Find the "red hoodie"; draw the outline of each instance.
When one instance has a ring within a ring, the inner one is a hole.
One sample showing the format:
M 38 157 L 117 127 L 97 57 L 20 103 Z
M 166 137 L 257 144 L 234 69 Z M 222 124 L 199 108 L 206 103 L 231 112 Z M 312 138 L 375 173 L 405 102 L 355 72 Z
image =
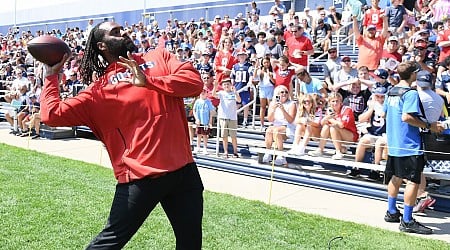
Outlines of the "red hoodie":
M 112 163 L 115 176 L 119 183 L 125 183 L 148 176 L 158 176 L 178 169 L 193 161 L 189 140 L 189 136 L 183 100 L 184 97 L 198 96 L 202 91 L 203 83 L 197 70 L 189 63 L 182 63 L 164 49 L 158 49 L 142 55 L 133 55 L 146 75 L 147 83 L 146 87 L 137 87 L 128 82 L 123 80 L 131 77 L 127 70 L 116 63 L 110 64 L 104 75 L 75 97 L 60 101 L 57 75 L 47 76 L 41 96 L 41 118 L 44 123 L 50 126 L 69 126 L 86 125 L 90 127 L 93 132 L 105 145 Z

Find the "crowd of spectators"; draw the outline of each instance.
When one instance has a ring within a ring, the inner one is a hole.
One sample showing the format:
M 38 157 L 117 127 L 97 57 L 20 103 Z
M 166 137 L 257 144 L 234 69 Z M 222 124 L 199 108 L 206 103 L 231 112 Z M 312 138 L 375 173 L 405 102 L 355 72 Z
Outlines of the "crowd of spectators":
M 205 95 L 217 110 L 225 95 L 220 95 L 224 81 L 231 84 L 239 97 L 237 107 L 244 106 L 244 118 L 241 126 L 248 126 L 248 114 L 255 111 L 245 105 L 253 100 L 253 87 L 255 87 L 261 107 L 259 111 L 261 131 L 266 131 L 266 144 L 268 148 L 275 139 L 278 149 L 282 149 L 282 142 L 291 137 L 296 139 L 293 153 L 303 154 L 307 142 L 311 139 L 320 141 L 318 150 L 309 152 L 313 156 L 323 155 L 323 145 L 331 138 L 336 149 L 333 159 L 341 159 L 346 150 L 346 142 L 353 143 L 368 131 L 358 125 L 374 119 L 364 116 L 368 110 L 374 109 L 373 100 L 388 92 L 389 88 L 397 83 L 396 66 L 403 61 L 413 60 L 433 75 L 432 87 L 444 100 L 447 106 L 450 102 L 449 84 L 450 46 L 449 36 L 450 24 L 450 8 L 441 8 L 450 4 L 445 0 L 418 1 L 400 0 L 391 0 L 389 6 L 379 6 L 379 0 L 371 0 L 369 6 L 365 0 L 348 0 L 343 14 L 333 6 L 317 6 L 314 11 L 307 7 L 302 10 L 287 9 L 280 0 L 275 0 L 268 13 L 262 13 L 255 1 L 251 2 L 249 12 L 222 16 L 216 15 L 210 23 L 203 18 L 186 20 L 168 19 L 163 24 L 153 19 L 147 24 L 140 22 L 133 24 L 124 23 L 123 28 L 137 46 L 136 54 L 159 48 L 167 49 L 180 60 L 193 63 L 200 73 L 205 84 Z M 78 68 L 89 32 L 95 24 L 91 19 L 85 28 L 75 27 L 64 30 L 36 31 L 34 35 L 29 31 L 22 31 L 11 28 L 7 34 L 1 36 L 0 88 L 6 91 L 2 101 L 21 103 L 20 112 L 29 109 L 34 95 L 38 101 L 42 85 L 42 65 L 33 59 L 26 49 L 27 42 L 35 36 L 52 35 L 66 41 L 74 53 L 64 67 L 64 72 L 61 82 L 61 98 L 73 97 L 84 85 L 78 74 Z M 344 34 L 355 34 L 354 40 L 360 51 L 356 60 L 348 55 L 339 54 L 331 39 L 332 35 Z M 312 76 L 309 71 L 309 58 L 318 53 L 325 53 L 328 58 L 323 65 L 323 79 Z M 280 118 L 285 129 L 274 131 L 273 114 Z M 186 100 L 188 117 L 194 122 L 192 107 L 195 100 Z M 30 121 L 23 124 L 20 120 L 16 134 L 29 130 Z M 291 112 L 289 107 L 279 104 L 287 100 L 295 104 L 295 112 Z M 284 133 L 292 128 L 293 132 L 274 139 L 276 134 Z M 7 120 L 13 125 L 12 113 L 8 113 Z M 288 92 L 287 96 L 279 89 L 281 85 Z M 275 162 L 281 165 L 285 163 L 284 158 Z M 343 29 L 339 29 L 348 23 L 353 24 Z M 272 125 L 267 131 L 267 121 Z M 356 161 L 362 160 L 359 153 Z M 290 112 L 278 112 L 283 109 Z

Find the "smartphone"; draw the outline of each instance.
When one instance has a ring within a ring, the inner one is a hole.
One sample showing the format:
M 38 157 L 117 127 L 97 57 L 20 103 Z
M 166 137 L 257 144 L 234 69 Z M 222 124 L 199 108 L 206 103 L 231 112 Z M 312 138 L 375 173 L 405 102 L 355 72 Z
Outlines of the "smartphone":
M 275 96 L 275 99 L 278 104 L 280 101 L 280 96 Z

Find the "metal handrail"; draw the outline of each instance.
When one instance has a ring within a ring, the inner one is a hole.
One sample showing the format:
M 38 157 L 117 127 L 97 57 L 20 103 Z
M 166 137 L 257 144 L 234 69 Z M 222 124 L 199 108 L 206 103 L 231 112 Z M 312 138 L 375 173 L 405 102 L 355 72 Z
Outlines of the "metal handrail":
M 339 55 L 340 46 L 340 42 L 345 41 L 346 41 L 352 37 L 354 37 L 354 34 L 345 38 L 341 41 L 340 40 L 339 34 L 340 34 L 342 30 L 346 28 L 352 24 L 351 22 L 348 23 L 342 26 L 336 31 L 335 31 L 333 35 L 332 40 L 333 42 L 333 37 L 337 38 L 336 39 L 336 46 L 337 52 Z M 328 55 L 328 54 L 329 53 L 324 51 L 324 53 L 317 57 L 309 61 L 309 65 Z M 312 46 L 314 47 L 316 46 L 320 43 L 317 43 Z M 354 51 L 355 49 L 353 45 Z

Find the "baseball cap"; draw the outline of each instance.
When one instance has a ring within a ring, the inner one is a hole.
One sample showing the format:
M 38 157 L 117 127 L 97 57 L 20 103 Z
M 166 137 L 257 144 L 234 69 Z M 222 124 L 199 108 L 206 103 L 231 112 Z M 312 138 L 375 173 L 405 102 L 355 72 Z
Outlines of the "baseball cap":
M 208 56 L 212 54 L 208 51 L 210 50 L 205 49 L 207 50 L 203 50 L 202 55 L 208 55 Z
M 341 61 L 348 60 L 352 61 L 350 60 L 352 59 L 348 56 L 342 56 L 341 59 Z
M 328 52 L 333 51 L 337 51 L 337 48 L 335 47 L 330 47 L 328 50 Z
M 399 41 L 397 36 L 390 36 L 388 40 L 389 41 L 397 41 L 398 42 Z
M 377 68 L 374 72 L 374 76 L 375 75 L 378 77 L 382 79 L 387 79 L 389 76 L 389 74 L 387 70 L 380 68 L 378 70 Z
M 238 50 L 237 55 L 247 55 L 247 54 L 246 50 L 242 48 L 243 49 Z
M 425 70 L 422 70 L 417 73 L 416 84 L 417 86 L 424 87 L 431 87 L 432 83 L 432 78 L 433 80 L 431 73 Z
M 221 16 L 220 15 L 216 15 L 215 18 L 216 19 L 221 19 Z
M 418 47 L 427 48 L 427 42 L 425 40 L 421 39 L 419 40 L 417 40 L 414 45 L 414 47 Z
M 36 98 L 38 97 L 34 94 L 32 94 L 28 97 L 32 98 Z
M 367 30 L 374 29 L 376 29 L 376 26 L 374 25 L 368 25 L 367 28 Z
M 378 86 L 378 87 L 372 89 L 372 94 L 381 95 L 385 95 L 387 92 L 387 88 L 386 88 L 382 86 Z
M 248 37 L 246 37 L 244 41 L 247 42 L 252 42 L 253 41 L 252 38 Z

